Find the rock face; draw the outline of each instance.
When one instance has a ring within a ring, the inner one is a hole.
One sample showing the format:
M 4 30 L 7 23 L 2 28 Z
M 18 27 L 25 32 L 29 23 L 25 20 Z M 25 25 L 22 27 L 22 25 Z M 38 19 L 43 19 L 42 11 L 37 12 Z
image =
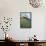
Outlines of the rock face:
M 37 8 L 41 6 L 42 2 L 42 0 L 29 0 L 30 5 L 35 8 Z

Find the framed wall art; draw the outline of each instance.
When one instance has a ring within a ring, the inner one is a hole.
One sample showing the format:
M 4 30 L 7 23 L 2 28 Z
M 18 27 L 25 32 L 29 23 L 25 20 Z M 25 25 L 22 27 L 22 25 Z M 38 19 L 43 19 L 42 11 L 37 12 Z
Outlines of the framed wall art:
M 31 28 L 32 26 L 31 25 L 32 17 L 32 13 L 30 12 L 20 12 L 20 28 Z

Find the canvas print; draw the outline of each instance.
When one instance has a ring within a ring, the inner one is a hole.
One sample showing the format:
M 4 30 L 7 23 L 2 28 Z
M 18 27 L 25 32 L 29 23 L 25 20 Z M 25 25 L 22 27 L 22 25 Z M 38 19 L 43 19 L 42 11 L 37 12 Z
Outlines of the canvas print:
M 31 12 L 20 12 L 20 28 L 31 28 L 31 26 L 32 16 Z

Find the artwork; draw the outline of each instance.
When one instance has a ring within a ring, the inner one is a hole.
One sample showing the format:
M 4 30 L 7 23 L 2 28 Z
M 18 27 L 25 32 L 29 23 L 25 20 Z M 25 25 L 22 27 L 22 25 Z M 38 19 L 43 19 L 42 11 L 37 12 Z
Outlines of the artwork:
M 1 29 L 5 32 L 9 31 L 12 21 L 12 18 L 4 17 L 3 21 L 3 25 L 2 25 Z
M 6 40 L 7 31 L 10 31 L 10 27 L 12 23 L 12 18 L 8 17 L 3 17 L 3 21 L 1 20 L 3 22 L 0 22 L 1 29 L 4 33 L 5 34 L 5 38 Z
M 20 28 L 31 28 L 31 26 L 32 16 L 31 12 L 20 12 Z
M 42 6 L 43 4 L 43 0 L 29 0 L 30 5 L 34 8 L 37 8 Z

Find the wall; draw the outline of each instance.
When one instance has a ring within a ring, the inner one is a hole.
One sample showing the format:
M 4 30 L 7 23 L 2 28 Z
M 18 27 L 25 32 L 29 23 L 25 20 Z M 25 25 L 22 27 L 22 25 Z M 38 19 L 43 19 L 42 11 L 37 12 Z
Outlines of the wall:
M 46 10 L 45 8 L 32 8 L 30 5 L 28 0 L 0 0 L 0 17 L 6 16 L 7 17 L 12 17 L 13 19 L 12 25 L 10 31 L 7 32 L 11 35 L 12 35 L 11 38 L 13 35 L 14 40 L 16 38 L 18 40 L 26 40 L 30 38 L 28 37 L 32 37 L 35 33 L 36 34 L 38 39 L 40 40 L 44 40 L 45 39 L 44 34 L 45 33 L 44 29 L 45 21 L 44 21 L 46 13 L 45 14 Z M 28 29 L 21 29 L 20 26 L 20 12 L 23 12 L 21 11 L 28 12 L 32 12 L 32 28 Z M 0 36 L 0 39 L 2 39 L 2 36 Z M 0 34 L 3 35 L 1 34 L 2 32 L 1 30 Z
M 46 14 L 45 16 L 45 22 L 44 27 L 45 25 L 44 31 L 45 29 L 44 33 L 44 37 L 46 40 Z

